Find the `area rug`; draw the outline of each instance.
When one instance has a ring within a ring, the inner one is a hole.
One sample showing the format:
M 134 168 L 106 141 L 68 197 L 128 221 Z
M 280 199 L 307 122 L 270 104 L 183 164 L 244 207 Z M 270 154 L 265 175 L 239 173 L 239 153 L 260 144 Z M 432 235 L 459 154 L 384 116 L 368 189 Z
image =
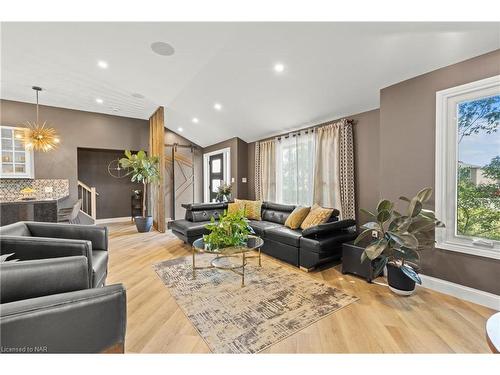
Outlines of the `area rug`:
M 267 259 L 263 259 L 262 267 L 258 267 L 255 260 L 245 268 L 245 286 L 241 288 L 241 277 L 231 271 L 214 269 L 201 269 L 196 271 L 196 278 L 192 279 L 192 257 L 183 257 L 162 262 L 153 266 L 158 275 L 168 288 L 180 307 L 212 351 L 216 353 L 254 353 L 259 352 L 306 327 L 324 317 L 348 305 L 358 299 L 292 268 Z M 196 257 L 197 266 L 207 265 L 213 256 L 203 254 Z

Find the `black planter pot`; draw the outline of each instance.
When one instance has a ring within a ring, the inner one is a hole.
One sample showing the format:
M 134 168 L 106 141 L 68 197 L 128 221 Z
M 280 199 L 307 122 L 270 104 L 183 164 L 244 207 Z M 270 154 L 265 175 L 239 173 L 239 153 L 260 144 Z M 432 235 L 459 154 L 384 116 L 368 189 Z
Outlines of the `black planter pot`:
M 398 267 L 389 263 L 387 266 L 387 278 L 390 290 L 397 294 L 402 295 L 411 295 L 415 290 L 415 281 L 414 281 L 404 274 L 402 270 Z
M 138 216 L 134 218 L 135 224 L 138 231 L 139 232 L 148 232 L 150 231 L 153 224 L 153 220 L 152 216 L 142 217 L 143 216 Z

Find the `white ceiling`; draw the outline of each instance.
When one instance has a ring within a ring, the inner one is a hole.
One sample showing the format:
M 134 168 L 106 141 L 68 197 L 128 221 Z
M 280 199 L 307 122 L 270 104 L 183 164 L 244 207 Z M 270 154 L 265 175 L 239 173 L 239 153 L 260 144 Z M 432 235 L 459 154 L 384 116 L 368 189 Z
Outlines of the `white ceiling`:
M 175 131 L 181 126 L 184 130 L 183 135 L 202 146 L 206 146 L 235 136 L 251 141 L 292 129 L 377 108 L 379 104 L 379 89 L 432 70 L 500 48 L 500 23 L 88 23 L 3 23 L 1 33 L 1 98 L 34 103 L 33 84 L 45 88 L 40 97 L 41 104 L 147 119 L 159 104 L 166 107 L 166 126 Z M 173 57 L 153 54 L 149 46 L 156 41 L 168 42 L 176 49 Z M 282 62 L 287 68 L 278 76 L 272 68 L 276 62 Z M 110 67 L 104 70 L 97 67 L 97 60 L 106 60 Z M 214 102 L 220 102 L 224 107 L 219 113 L 213 109 Z M 95 98 L 103 98 L 104 104 L 96 104 Z M 144 99 L 133 97 L 134 92 L 143 95 Z M 191 123 L 194 116 L 200 119 L 198 124 Z

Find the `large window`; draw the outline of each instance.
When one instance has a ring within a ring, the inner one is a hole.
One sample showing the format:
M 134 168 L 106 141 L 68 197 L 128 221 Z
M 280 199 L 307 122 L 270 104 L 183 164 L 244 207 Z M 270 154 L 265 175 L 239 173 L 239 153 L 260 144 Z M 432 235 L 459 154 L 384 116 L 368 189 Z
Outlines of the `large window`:
M 500 76 L 490 78 L 449 89 L 437 93 L 436 156 L 436 215 L 445 222 L 446 228 L 436 232 L 437 247 L 500 259 L 500 80 Z
M 305 205 L 310 206 L 312 203 L 313 187 L 314 135 L 312 131 L 292 134 L 277 141 L 276 154 L 276 170 L 277 201 L 284 204 Z

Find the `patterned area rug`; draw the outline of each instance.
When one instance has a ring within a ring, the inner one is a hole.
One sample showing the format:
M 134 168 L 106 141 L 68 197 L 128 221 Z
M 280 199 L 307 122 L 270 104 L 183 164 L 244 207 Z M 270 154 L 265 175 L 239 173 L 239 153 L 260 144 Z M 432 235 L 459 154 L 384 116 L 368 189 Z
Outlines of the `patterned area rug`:
M 256 259 L 252 259 L 245 270 L 245 286 L 241 288 L 241 277 L 231 271 L 214 269 L 201 269 L 196 271 L 196 279 L 192 277 L 192 257 L 183 257 L 159 263 L 153 266 L 160 278 L 169 289 L 179 305 L 212 351 L 216 353 L 257 353 L 358 299 L 292 268 L 264 258 L 261 268 L 256 265 Z M 202 254 L 196 257 L 197 266 L 208 265 L 213 255 Z

